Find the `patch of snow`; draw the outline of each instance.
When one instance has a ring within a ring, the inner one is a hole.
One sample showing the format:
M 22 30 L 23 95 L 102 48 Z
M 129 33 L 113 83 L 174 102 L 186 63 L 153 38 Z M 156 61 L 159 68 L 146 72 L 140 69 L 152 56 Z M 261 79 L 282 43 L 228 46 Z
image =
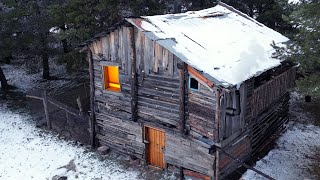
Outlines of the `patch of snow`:
M 277 142 L 278 147 L 270 151 L 267 156 L 260 160 L 256 163 L 255 168 L 267 174 L 276 179 L 283 180 L 289 179 L 292 180 L 311 179 L 315 179 L 308 169 L 313 163 L 312 155 L 316 154 L 316 150 L 320 148 L 320 128 L 316 126 L 312 125 L 306 125 L 298 123 L 291 123 L 289 129 L 281 136 Z M 249 169 L 243 176 L 243 180 L 254 180 L 265 179 Z
M 42 75 L 42 71 L 35 73 L 30 73 L 28 69 L 25 64 L 21 65 L 21 62 L 14 62 L 11 64 L 3 64 L 2 68 L 7 79 L 9 84 L 14 86 L 18 88 L 21 92 L 26 92 L 30 90 L 41 89 L 48 89 L 53 88 L 58 89 L 70 83 L 70 81 L 62 79 L 60 80 L 54 80 L 46 81 L 48 80 L 43 80 Z M 50 72 L 51 76 L 61 77 L 65 77 L 66 73 L 66 69 L 64 65 L 58 65 L 52 58 L 49 62 L 50 68 Z M 22 60 L 17 60 L 20 61 Z
M 14 180 L 23 179 L 45 180 L 56 175 L 64 175 L 68 177 L 68 180 L 82 179 L 91 180 L 89 179 L 131 180 L 138 179 L 138 173 L 133 171 L 124 170 L 115 162 L 108 160 L 100 161 L 94 153 L 88 152 L 86 148 L 75 145 L 71 142 L 67 142 L 59 139 L 53 135 L 47 134 L 35 128 L 35 124 L 30 119 L 29 115 L 20 115 L 10 112 L 4 105 L 0 105 L 0 142 L 1 146 L 0 151 L 0 179 Z M 76 166 L 76 172 L 68 170 L 64 167 L 73 159 Z
M 288 0 L 289 5 L 290 3 L 293 4 L 300 4 L 301 2 L 301 0 Z
M 279 65 L 281 61 L 272 57 L 272 55 L 275 51 L 271 45 L 273 42 L 277 45 L 288 41 L 289 39 L 277 32 L 267 27 L 248 16 L 234 9 L 230 6 L 221 3 L 215 7 L 199 11 L 192 11 L 184 13 L 153 16 L 145 16 L 140 19 L 126 19 L 131 23 L 144 31 L 147 37 L 151 32 L 153 37 L 157 37 L 157 39 L 153 39 L 181 59 L 197 69 L 202 71 L 222 83 L 227 83 L 230 85 L 239 85 L 244 81 L 250 77 L 258 75 L 267 70 Z

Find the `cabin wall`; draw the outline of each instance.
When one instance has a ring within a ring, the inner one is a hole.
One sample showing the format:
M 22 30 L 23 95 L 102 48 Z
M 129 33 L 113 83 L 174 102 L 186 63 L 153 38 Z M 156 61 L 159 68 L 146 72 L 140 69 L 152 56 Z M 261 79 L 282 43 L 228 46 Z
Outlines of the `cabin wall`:
M 180 102 L 179 100 L 181 88 L 180 81 L 180 76 L 181 70 L 178 69 L 178 64 L 184 64 L 181 60 L 158 44 L 147 37 L 138 29 L 134 27 L 127 27 L 123 26 L 115 29 L 104 37 L 97 39 L 90 45 L 94 66 L 95 103 L 97 130 L 96 135 L 99 145 L 106 145 L 114 149 L 127 154 L 135 156 L 141 159 L 147 159 L 148 153 L 146 153 L 148 145 L 144 140 L 144 126 L 159 128 L 165 132 L 165 145 L 164 158 L 166 163 L 180 167 L 207 175 L 213 176 L 214 170 L 215 156 L 209 153 L 214 135 L 215 107 L 216 104 L 215 97 L 216 88 L 211 90 L 202 84 L 199 92 L 189 92 L 188 87 L 188 74 L 187 69 L 184 73 L 185 79 L 183 88 L 185 92 L 185 101 L 183 104 L 185 111 L 184 117 L 187 127 L 185 136 L 181 131 Z M 104 65 L 115 65 L 119 67 L 121 92 L 116 92 L 104 90 L 103 77 L 102 69 Z M 136 67 L 133 67 L 137 74 L 137 90 L 136 95 L 137 99 L 137 122 L 133 122 L 131 111 L 131 59 L 135 53 Z M 130 41 L 134 38 L 134 42 Z
M 136 27 L 134 36 L 136 51 L 136 55 L 138 79 L 138 119 L 141 121 L 157 125 L 159 124 L 165 127 L 178 127 L 179 121 L 179 75 L 177 67 L 177 64 L 182 62 L 178 58 L 158 44 L 147 37 L 140 31 Z M 130 86 L 124 86 L 124 89 L 130 91 Z
M 204 85 L 200 83 L 199 90 L 200 91 L 190 90 L 188 92 L 188 112 L 187 125 L 189 125 L 190 129 L 190 134 L 193 135 L 200 135 L 208 139 L 215 140 L 215 131 L 216 133 L 215 126 L 216 101 L 216 92 L 217 94 L 216 88 L 209 89 L 209 88 Z
M 240 86 L 239 90 L 240 94 L 240 114 L 235 116 L 227 115 L 226 110 L 227 108 L 231 108 L 236 109 L 236 95 L 235 90 L 229 91 L 223 91 L 221 95 L 221 99 L 220 103 L 221 109 L 221 115 L 219 134 L 219 142 L 224 142 L 225 146 L 230 142 L 240 137 L 236 136 L 240 134 L 246 129 L 246 124 L 247 102 L 247 94 L 248 96 L 246 82 L 245 82 Z
M 288 121 L 289 102 L 290 98 L 288 90 L 294 86 L 296 68 L 291 66 L 287 67 L 281 66 L 273 70 L 270 70 L 271 76 L 267 73 L 263 74 L 263 76 L 268 76 L 271 78 L 260 77 L 252 78 L 244 82 L 240 87 L 240 101 L 241 111 L 240 115 L 232 116 L 226 115 L 225 109 L 228 107 L 236 107 L 235 95 L 234 91 L 229 92 L 225 91 L 221 93 L 222 97 L 221 106 L 221 117 L 219 133 L 220 140 L 220 144 L 223 150 L 233 156 L 244 161 L 248 159 L 250 156 L 262 151 L 272 140 L 272 135 L 279 133 L 284 129 L 284 123 Z M 221 177 L 224 177 L 241 165 L 220 153 L 219 161 L 220 173 Z M 254 82 L 263 79 L 264 79 L 264 82 Z M 259 87 L 255 85 L 259 83 Z
M 93 42 L 90 47 L 94 64 L 94 74 L 95 96 L 96 123 L 97 127 L 96 138 L 100 145 L 106 145 L 121 152 L 135 156 L 143 159 L 145 147 L 142 136 L 143 134 L 141 124 L 132 122 L 131 119 L 131 106 L 130 102 L 131 94 L 123 88 L 130 83 L 130 77 L 129 75 L 131 71 L 130 63 L 130 55 L 133 51 L 130 40 L 133 35 L 131 27 L 122 26 L 116 29 L 109 34 Z M 103 74 L 103 65 L 115 65 L 119 66 L 119 72 L 121 87 L 121 93 L 110 91 L 104 89 Z

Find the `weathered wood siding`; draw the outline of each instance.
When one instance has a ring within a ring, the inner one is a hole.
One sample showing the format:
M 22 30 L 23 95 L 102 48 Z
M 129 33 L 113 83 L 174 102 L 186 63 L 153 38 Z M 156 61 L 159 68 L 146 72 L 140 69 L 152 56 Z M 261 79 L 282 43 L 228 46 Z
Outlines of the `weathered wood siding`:
M 226 114 L 226 108 L 237 108 L 236 105 L 236 97 L 235 92 L 234 90 L 230 92 L 224 91 L 222 92 L 221 109 L 221 117 L 219 133 L 219 138 L 220 142 L 225 140 L 230 142 L 236 138 L 238 137 L 233 135 L 238 134 L 239 134 L 245 129 L 246 125 L 245 120 L 246 122 L 247 100 L 247 88 L 246 83 L 243 83 L 240 87 L 239 92 L 240 90 L 240 106 L 241 110 L 240 115 L 231 116 Z
M 269 75 L 270 79 L 263 77 L 252 78 L 244 82 L 240 87 L 240 99 L 241 113 L 237 116 L 227 116 L 225 110 L 228 107 L 236 108 L 236 104 L 234 91 L 228 92 L 226 91 L 222 92 L 220 129 L 219 130 L 220 143 L 223 149 L 234 157 L 238 158 L 245 161 L 252 155 L 256 154 L 265 148 L 272 140 L 272 136 L 280 132 L 284 129 L 284 124 L 288 121 L 289 101 L 289 95 L 288 90 L 294 86 L 296 68 L 294 67 L 289 68 L 284 66 L 279 67 L 274 71 L 270 71 L 271 77 L 266 71 L 265 75 Z M 221 178 L 223 178 L 237 168 L 240 164 L 223 155 L 220 156 L 219 167 Z M 265 82 L 256 82 L 260 85 L 255 88 L 255 81 L 256 81 L 261 79 Z
M 214 162 L 215 158 L 214 155 L 209 154 L 209 149 L 196 142 L 193 141 L 193 139 L 188 138 L 167 132 L 166 138 L 165 161 L 170 164 L 180 167 L 181 166 L 188 169 L 207 175 L 213 175 L 214 173 L 213 168 L 214 170 Z
M 94 66 L 95 99 L 96 111 L 97 133 L 96 137 L 101 145 L 107 145 L 124 153 L 134 155 L 139 158 L 143 158 L 145 145 L 143 142 L 142 133 L 142 125 L 131 121 L 131 116 L 130 91 L 126 91 L 124 87 L 130 85 L 130 75 L 131 69 L 129 61 L 130 61 L 130 55 L 133 51 L 130 39 L 133 35 L 133 31 L 132 27 L 128 27 L 122 26 L 109 33 L 109 34 L 93 42 L 90 47 L 93 54 Z M 115 65 L 119 66 L 121 92 L 116 92 L 104 90 L 103 77 L 103 73 L 102 71 L 103 65 Z
M 179 80 L 177 64 L 181 62 L 178 58 L 158 44 L 147 37 L 140 31 L 135 28 L 135 41 L 137 66 L 138 80 L 138 120 L 159 124 L 166 127 L 177 127 L 179 122 Z M 130 89 L 128 86 L 124 86 L 125 90 Z
M 190 134 L 197 134 L 201 135 L 205 138 L 209 139 L 214 140 L 215 130 L 215 121 L 216 99 L 216 89 L 210 89 L 204 85 L 200 83 L 199 91 L 189 90 L 188 93 L 188 116 L 187 123 L 190 127 Z
M 251 151 L 250 148 L 250 140 L 248 136 L 246 135 L 241 135 L 238 141 L 234 142 L 230 147 L 225 149 L 226 152 L 234 157 L 243 161 L 246 161 L 250 156 Z M 220 170 L 221 178 L 223 178 L 234 171 L 236 169 L 242 165 L 239 162 L 235 161 L 224 154 L 222 153 L 220 153 L 220 159 L 219 166 Z
M 280 74 L 264 84 L 258 87 L 258 88 L 254 90 L 252 100 L 252 117 L 256 117 L 257 116 L 265 110 L 273 103 L 279 99 L 288 89 L 293 87 L 294 85 L 295 75 L 296 71 L 294 67 Z
M 189 126 L 190 135 L 181 137 L 181 120 L 179 116 L 180 101 L 179 103 L 180 84 L 178 64 L 182 64 L 181 60 L 158 44 L 147 37 L 140 31 L 136 28 L 130 27 L 119 27 L 107 35 L 93 42 L 90 48 L 93 52 L 94 68 L 95 100 L 96 109 L 97 135 L 96 137 L 101 145 L 105 145 L 125 153 L 130 154 L 142 159 L 146 158 L 147 154 L 145 148 L 149 146 L 143 143 L 143 128 L 145 125 L 158 128 L 165 130 L 165 145 L 166 149 L 164 154 L 165 162 L 171 164 L 208 175 L 213 175 L 214 156 L 209 154 L 210 145 L 206 143 L 203 139 L 213 139 L 215 116 L 215 107 L 216 103 L 214 90 L 211 91 L 208 87 L 201 85 L 199 92 L 190 92 L 188 95 L 187 80 L 183 83 L 185 84 L 186 98 L 184 104 L 186 113 L 185 118 L 190 117 L 187 122 Z M 102 69 L 103 65 L 119 65 L 121 93 L 105 90 L 104 91 Z M 137 81 L 137 122 L 133 122 L 131 114 L 131 70 L 130 57 L 134 47 L 136 51 L 136 65 Z M 134 42 L 129 41 L 133 36 Z

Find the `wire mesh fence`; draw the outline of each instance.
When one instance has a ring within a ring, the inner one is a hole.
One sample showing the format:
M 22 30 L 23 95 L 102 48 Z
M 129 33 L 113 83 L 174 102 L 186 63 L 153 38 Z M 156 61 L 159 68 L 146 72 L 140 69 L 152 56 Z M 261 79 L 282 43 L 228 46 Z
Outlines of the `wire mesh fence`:
M 90 144 L 90 133 L 88 109 L 88 103 L 89 95 L 87 94 L 88 90 L 88 86 L 84 84 L 79 86 L 68 89 L 65 89 L 60 92 L 35 91 L 28 92 L 27 96 L 28 98 L 28 102 L 33 119 L 37 122 L 37 126 L 40 127 L 46 126 L 48 128 L 71 140 L 75 140 L 84 144 Z

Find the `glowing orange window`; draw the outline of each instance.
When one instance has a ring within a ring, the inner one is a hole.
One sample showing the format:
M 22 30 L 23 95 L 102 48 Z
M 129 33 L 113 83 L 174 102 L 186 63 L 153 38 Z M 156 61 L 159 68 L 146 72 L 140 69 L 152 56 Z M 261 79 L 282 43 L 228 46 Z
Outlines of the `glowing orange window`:
M 104 79 L 104 89 L 110 90 L 118 92 L 120 92 L 119 72 L 119 70 L 118 66 L 105 66 L 103 67 Z

